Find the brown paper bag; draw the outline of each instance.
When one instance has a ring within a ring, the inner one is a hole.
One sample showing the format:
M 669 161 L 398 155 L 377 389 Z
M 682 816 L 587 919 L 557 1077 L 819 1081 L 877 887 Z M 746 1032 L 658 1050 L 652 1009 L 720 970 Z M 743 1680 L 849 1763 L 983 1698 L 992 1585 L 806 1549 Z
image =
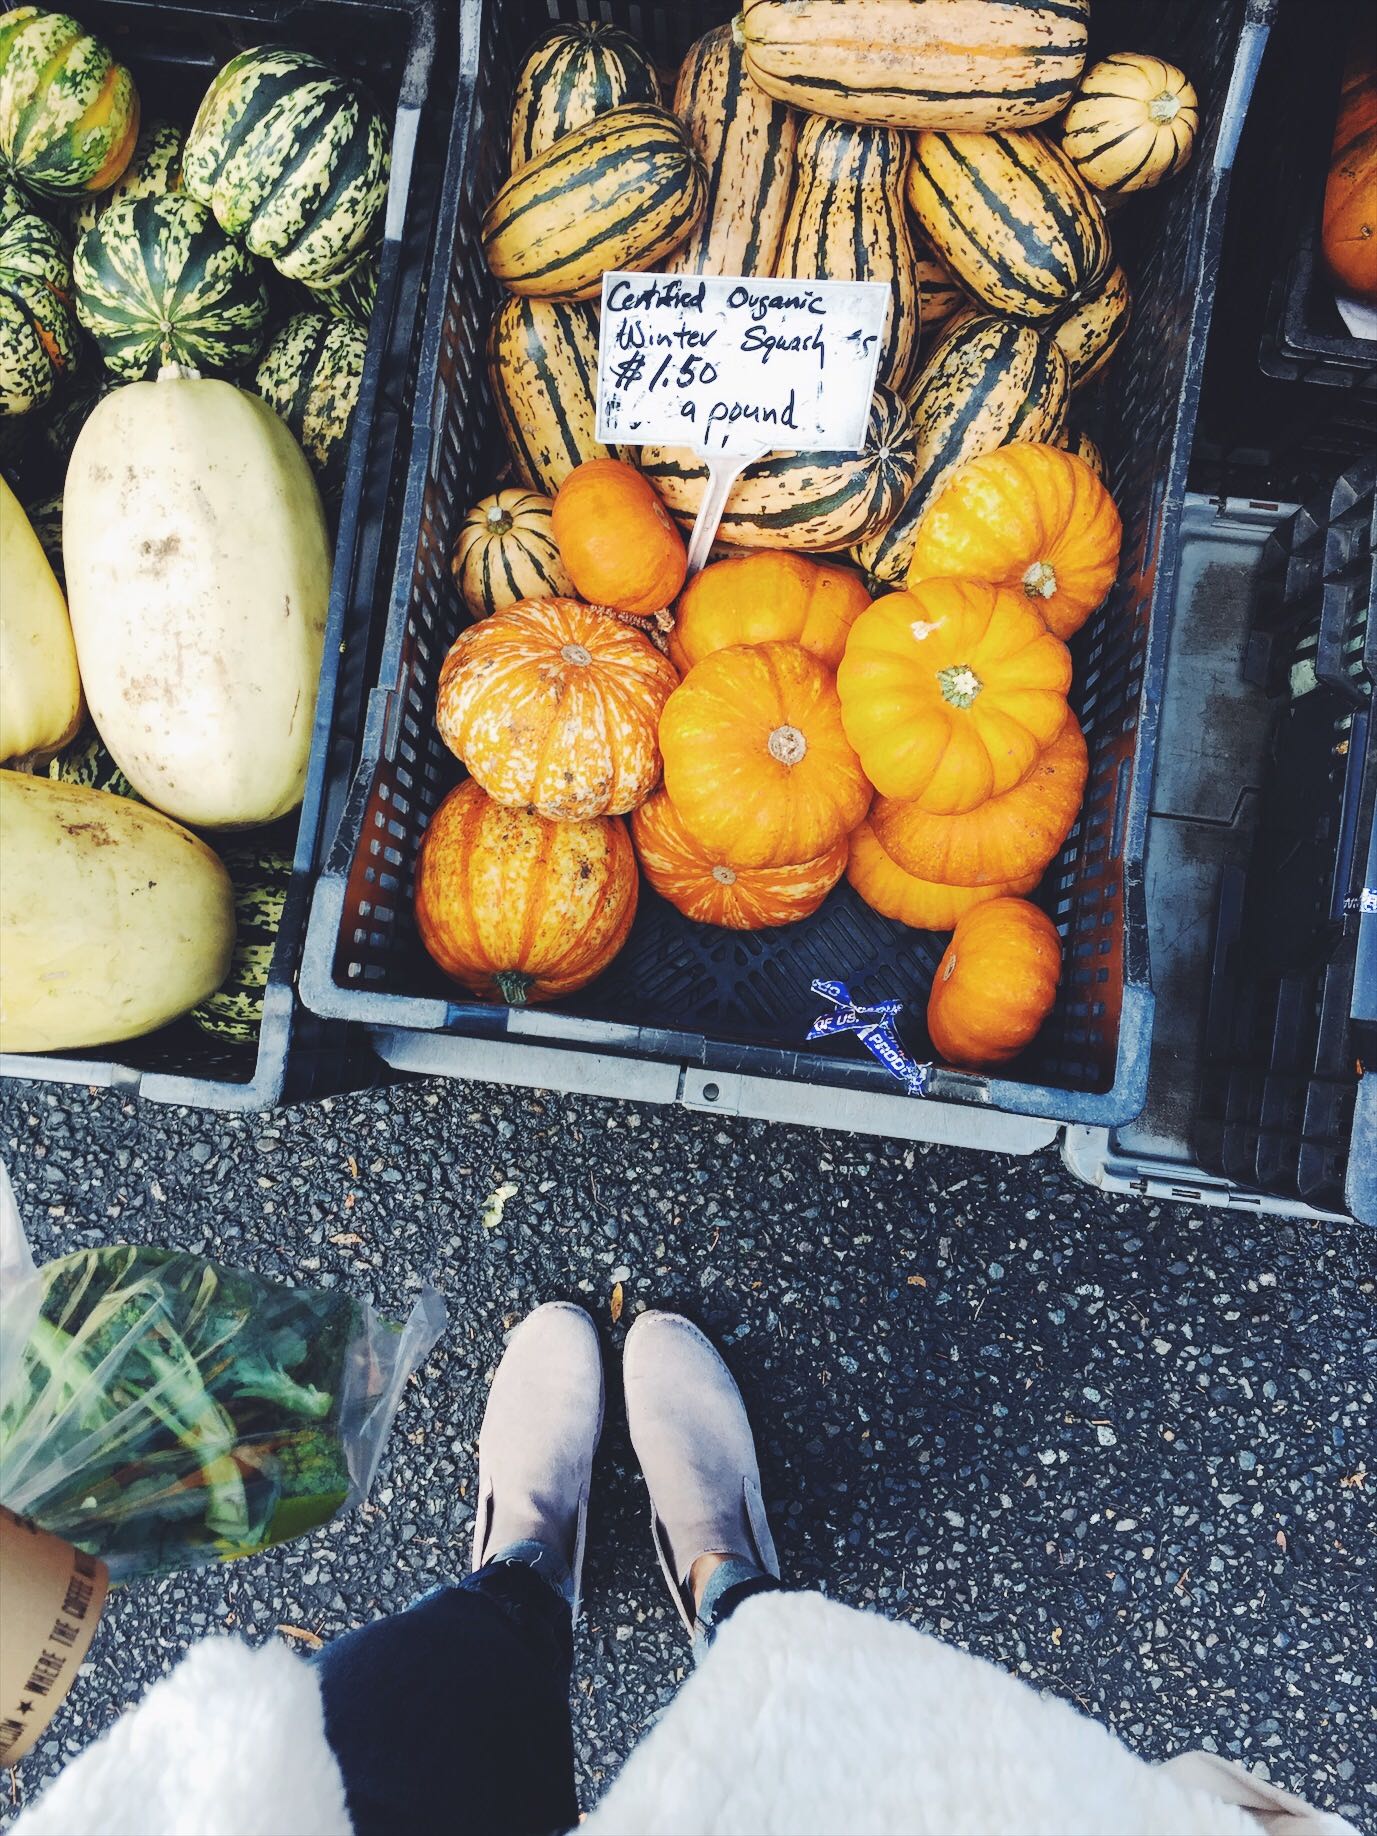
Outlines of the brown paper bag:
M 70 1689 L 90 1645 L 106 1598 L 108 1579 L 106 1564 L 0 1506 L 0 1765 L 16 1765 L 43 1732 Z

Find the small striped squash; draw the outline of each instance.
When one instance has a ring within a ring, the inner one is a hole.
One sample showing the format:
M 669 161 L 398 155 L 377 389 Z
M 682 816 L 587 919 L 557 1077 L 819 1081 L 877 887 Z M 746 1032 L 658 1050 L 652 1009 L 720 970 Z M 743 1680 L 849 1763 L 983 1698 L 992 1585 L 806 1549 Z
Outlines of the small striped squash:
M 750 548 L 783 548 L 814 553 L 838 550 L 886 528 L 910 494 L 918 465 L 914 422 L 901 397 L 888 389 L 877 389 L 872 399 L 865 444 L 861 453 L 775 453 L 746 468 L 731 489 L 719 529 L 722 543 Z M 639 463 L 673 513 L 687 525 L 694 519 L 707 481 L 706 463 L 688 448 L 642 447 Z
M 513 173 L 528 164 L 566 134 L 625 103 L 661 103 L 661 91 L 655 71 L 644 49 L 628 34 L 616 26 L 595 22 L 556 26 L 535 44 L 520 67 L 514 96 L 509 168 Z
M 0 15 L 0 160 L 31 193 L 60 201 L 107 188 L 118 178 L 131 157 L 138 133 L 139 101 L 130 71 L 114 61 L 108 48 L 68 15 L 25 4 Z
M 362 383 L 367 334 L 350 320 L 319 313 L 296 313 L 279 328 L 265 349 L 254 378 L 255 391 L 277 412 L 306 454 L 324 497 L 334 499 L 343 488 L 352 421 Z
M 924 5 L 913 0 L 744 0 L 739 22 L 749 73 L 762 90 L 798 108 L 837 119 L 884 124 L 899 129 L 937 128 L 978 132 L 1028 126 L 1053 117 L 1072 96 L 1086 57 L 1089 0 L 942 0 Z
M 1127 277 L 1118 263 L 1109 268 L 1097 286 L 1056 321 L 1051 334 L 1069 363 L 1071 388 L 1076 389 L 1090 381 L 1109 360 L 1126 331 L 1131 313 L 1131 297 Z
M 483 248 L 493 276 L 514 294 L 553 299 L 590 299 L 598 294 L 604 269 L 650 269 L 684 240 L 705 211 L 707 178 L 683 127 L 665 109 L 649 104 L 627 104 L 576 129 L 508 179 L 483 216 Z
M 336 318 L 344 318 L 366 328 L 376 305 L 379 280 L 379 253 L 375 245 L 343 280 L 302 289 L 309 307 L 317 308 Z
M 1101 206 L 1064 154 L 1038 133 L 953 134 L 930 131 L 918 135 L 909 174 L 908 198 L 926 239 L 966 289 L 993 309 L 1035 321 L 1049 319 L 1090 291 L 1111 262 L 1110 242 Z
M 73 264 L 78 318 L 97 345 L 108 370 L 125 381 L 156 378 L 161 366 L 176 364 L 201 372 L 231 372 L 252 361 L 261 347 L 268 309 L 267 290 L 257 261 L 229 239 L 205 206 L 181 192 L 124 201 L 104 212 L 77 245 Z
M 70 371 L 77 358 L 78 334 L 71 303 L 72 276 L 66 248 L 60 236 L 42 218 L 27 210 L 17 186 L 0 179 L 0 416 L 22 415 L 48 402 L 60 377 Z
M 510 298 L 501 305 L 490 326 L 487 348 L 489 382 L 498 415 L 516 471 L 524 483 L 552 497 L 575 466 L 591 459 L 618 455 L 595 439 L 598 353 L 598 327 L 595 309 L 584 303 Z
M 971 304 L 970 299 L 943 262 L 915 237 L 915 253 L 914 272 L 919 290 L 921 331 L 924 339 L 930 341 L 941 332 L 959 311 Z
M 1108 469 L 1102 450 L 1090 434 L 1084 428 L 1067 428 L 1062 441 L 1065 449 L 1081 459 L 1103 483 L 1108 484 Z
M 527 598 L 576 598 L 576 588 L 562 562 L 551 527 L 552 498 L 524 488 L 508 488 L 481 500 L 466 514 L 454 543 L 450 564 L 453 581 L 470 615 L 481 619 Z
M 918 443 L 915 482 L 903 506 L 888 524 L 856 545 L 853 552 L 860 565 L 883 581 L 897 585 L 904 580 L 912 553 L 914 532 L 927 506 L 953 471 L 964 461 L 1012 440 L 1056 442 L 1064 429 L 1069 393 L 1069 373 L 1065 358 L 1052 340 L 1030 326 L 991 316 L 976 317 L 946 337 L 935 349 L 912 397 L 911 410 Z
M 743 54 L 730 25 L 721 25 L 700 38 L 685 57 L 674 94 L 674 108 L 708 174 L 707 204 L 702 219 L 666 265 L 672 271 L 698 274 L 772 276 L 794 175 L 796 118 L 791 110 L 767 96 L 747 76 Z
M 292 872 L 292 856 L 281 850 L 248 842 L 224 849 L 221 858 L 234 887 L 235 942 L 227 975 L 216 991 L 190 1011 L 190 1018 L 204 1034 L 238 1045 L 254 1045 L 262 1022 L 264 996 Z
M 45 774 L 50 778 L 107 792 L 139 802 L 143 801 L 115 762 L 93 727 L 88 726 L 61 752 L 48 762 Z
M 1115 53 L 1087 71 L 1061 125 L 1061 146 L 1084 180 L 1100 192 L 1124 195 L 1152 187 L 1182 170 L 1190 157 L 1199 119 L 1197 93 L 1181 69 L 1159 58 L 1136 53 Z
M 360 89 L 306 51 L 268 45 L 241 52 L 217 73 L 200 105 L 185 145 L 182 180 L 188 193 L 210 207 L 222 228 L 289 278 L 317 285 L 346 278 L 374 242 L 387 191 L 389 159 L 388 130 Z
M 119 180 L 109 189 L 98 194 L 87 194 L 72 213 L 70 227 L 73 243 L 93 225 L 104 210 L 121 201 L 147 196 L 159 196 L 180 189 L 183 131 L 164 119 L 145 122 L 140 131 L 130 160 Z
M 916 259 L 903 198 L 910 146 L 906 136 L 889 128 L 827 120 L 809 115 L 798 133 L 795 183 L 774 273 L 779 277 L 872 281 L 889 285 L 891 300 L 876 375 L 877 384 L 902 391 L 911 379 L 917 357 L 920 328 L 920 296 Z

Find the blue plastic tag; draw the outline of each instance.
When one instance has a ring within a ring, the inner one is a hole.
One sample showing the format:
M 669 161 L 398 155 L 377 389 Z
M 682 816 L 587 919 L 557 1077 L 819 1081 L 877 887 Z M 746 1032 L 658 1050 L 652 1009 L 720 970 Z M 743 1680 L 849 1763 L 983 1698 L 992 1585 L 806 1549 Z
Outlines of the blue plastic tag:
M 812 1026 L 807 1036 L 808 1041 L 835 1037 L 852 1031 L 884 1068 L 903 1085 L 910 1095 L 921 1096 L 926 1094 L 932 1066 L 918 1063 L 904 1049 L 897 1035 L 896 1020 L 906 1004 L 895 999 L 863 1006 L 853 1004 L 846 983 L 832 980 L 814 980 L 811 985 L 813 992 L 831 1003 L 837 1011 L 823 1014 Z

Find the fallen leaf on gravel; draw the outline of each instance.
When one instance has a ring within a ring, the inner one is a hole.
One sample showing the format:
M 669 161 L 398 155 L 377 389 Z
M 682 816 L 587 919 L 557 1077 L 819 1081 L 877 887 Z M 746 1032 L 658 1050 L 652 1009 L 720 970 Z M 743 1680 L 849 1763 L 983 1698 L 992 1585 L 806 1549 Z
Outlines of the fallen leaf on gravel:
M 480 1225 L 486 1231 L 494 1230 L 500 1225 L 507 1202 L 519 1191 L 518 1184 L 508 1182 L 501 1185 L 492 1192 L 482 1206 L 480 1214 Z
M 907 1284 L 926 1288 L 928 1284 L 925 1277 L 920 1274 L 912 1274 L 907 1279 Z
M 358 1179 L 359 1173 L 358 1162 L 354 1156 L 350 1155 L 346 1157 L 346 1165 L 349 1171 L 351 1178 Z
M 624 1292 L 622 1282 L 617 1282 L 612 1289 L 610 1299 L 610 1312 L 611 1320 L 614 1325 L 620 1320 L 623 1309 Z
M 302 1627 L 284 1623 L 276 1625 L 276 1630 L 287 1638 L 300 1642 L 315 1650 L 321 1649 L 324 1642 L 320 1635 Z

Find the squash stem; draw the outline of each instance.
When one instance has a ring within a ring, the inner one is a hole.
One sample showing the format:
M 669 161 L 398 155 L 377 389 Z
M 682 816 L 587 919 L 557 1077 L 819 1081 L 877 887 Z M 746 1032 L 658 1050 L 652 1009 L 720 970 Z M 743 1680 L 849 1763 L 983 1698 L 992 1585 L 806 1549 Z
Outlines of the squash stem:
M 1180 104 L 1179 97 L 1171 92 L 1164 90 L 1152 98 L 1148 106 L 1148 113 L 1151 120 L 1158 123 L 1171 122 L 1179 112 Z
M 1023 588 L 1026 596 L 1032 599 L 1050 599 L 1055 595 L 1057 588 L 1057 580 L 1055 570 L 1051 563 L 1044 560 L 1037 560 L 1030 565 L 1023 577 Z
M 782 724 L 771 732 L 767 744 L 770 755 L 781 764 L 791 767 L 799 763 L 807 753 L 807 741 L 805 735 L 795 727 Z
M 512 1006 L 521 1006 L 526 1004 L 528 992 L 536 979 L 529 974 L 516 970 L 496 971 L 494 978 L 505 1002 Z
M 947 666 L 937 671 L 937 678 L 942 697 L 951 705 L 959 709 L 965 709 L 971 706 L 983 688 L 982 681 L 968 664 Z

